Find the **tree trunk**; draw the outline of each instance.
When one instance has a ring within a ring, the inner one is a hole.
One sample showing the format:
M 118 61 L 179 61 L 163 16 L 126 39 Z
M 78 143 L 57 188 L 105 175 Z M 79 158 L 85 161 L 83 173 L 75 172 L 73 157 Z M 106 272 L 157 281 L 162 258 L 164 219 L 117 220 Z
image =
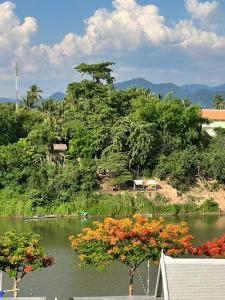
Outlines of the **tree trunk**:
M 16 278 L 13 278 L 13 292 L 14 298 L 17 298 L 18 293 L 17 288 L 17 286 L 18 282 Z
M 129 279 L 128 294 L 130 296 L 134 295 L 134 280 L 135 268 L 129 267 L 128 271 Z

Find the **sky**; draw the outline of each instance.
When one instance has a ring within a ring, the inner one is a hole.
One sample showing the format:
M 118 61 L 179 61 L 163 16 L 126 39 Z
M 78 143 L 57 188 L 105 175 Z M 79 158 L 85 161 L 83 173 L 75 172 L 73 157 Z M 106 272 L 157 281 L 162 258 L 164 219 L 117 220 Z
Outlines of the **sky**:
M 117 82 L 133 78 L 142 77 L 154 83 L 171 82 L 179 85 L 195 83 L 199 83 L 214 86 L 225 83 L 225 0 L 171 0 L 29 0 L 0 1 L 0 97 L 15 97 L 15 84 L 14 65 L 16 60 L 20 66 L 20 95 L 23 96 L 30 85 L 35 83 L 39 85 L 47 96 L 58 91 L 64 92 L 68 83 L 80 80 L 79 75 L 74 71 L 74 67 L 82 62 L 89 63 L 96 63 L 107 60 L 115 62 L 114 72 Z

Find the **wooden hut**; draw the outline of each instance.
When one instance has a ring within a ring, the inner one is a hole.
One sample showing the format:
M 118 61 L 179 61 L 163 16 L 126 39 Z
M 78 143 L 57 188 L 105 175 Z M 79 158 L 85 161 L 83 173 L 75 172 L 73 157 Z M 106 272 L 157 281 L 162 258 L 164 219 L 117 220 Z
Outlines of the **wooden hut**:
M 60 143 L 58 144 L 53 144 L 54 160 L 58 163 L 62 164 L 63 166 L 65 159 L 65 153 L 68 149 L 68 148 L 67 144 Z

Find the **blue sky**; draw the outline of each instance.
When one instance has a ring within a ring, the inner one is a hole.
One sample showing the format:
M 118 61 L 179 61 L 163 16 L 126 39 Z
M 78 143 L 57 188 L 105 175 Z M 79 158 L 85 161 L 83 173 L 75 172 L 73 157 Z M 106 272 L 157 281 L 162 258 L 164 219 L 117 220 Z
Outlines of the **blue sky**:
M 0 1 L 0 96 L 14 97 L 13 65 L 15 60 L 19 62 L 21 71 L 20 94 L 23 95 L 31 83 L 38 83 L 47 95 L 57 91 L 64 91 L 67 83 L 79 79 L 77 74 L 73 71 L 73 67 L 81 62 L 94 63 L 104 60 L 111 60 L 116 62 L 115 75 L 118 81 L 125 80 L 136 77 L 144 77 L 153 82 L 173 82 L 179 85 L 190 83 L 202 83 L 210 85 L 217 85 L 225 83 L 225 0 L 210 1 L 190 0 L 74 0 L 14 0 L 10 1 Z

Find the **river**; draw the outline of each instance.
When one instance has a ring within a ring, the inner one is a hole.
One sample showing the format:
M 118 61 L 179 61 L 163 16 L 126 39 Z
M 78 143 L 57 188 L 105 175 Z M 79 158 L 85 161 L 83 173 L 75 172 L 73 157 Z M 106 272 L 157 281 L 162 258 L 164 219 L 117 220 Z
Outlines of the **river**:
M 20 232 L 27 232 L 32 231 L 41 235 L 43 239 L 43 245 L 49 254 L 55 257 L 55 263 L 53 267 L 44 270 L 31 273 L 24 278 L 20 286 L 21 289 L 20 296 L 29 296 L 32 294 L 35 296 L 47 296 L 49 300 L 57 296 L 59 300 L 64 300 L 74 296 L 92 296 L 127 295 L 127 272 L 126 267 L 118 263 L 112 264 L 106 271 L 102 272 L 94 270 L 80 270 L 78 266 L 78 259 L 70 248 L 68 236 L 79 233 L 83 227 L 89 226 L 94 219 L 89 219 L 86 221 L 74 218 L 56 219 L 47 220 L 27 221 L 16 219 L 11 220 L 7 219 L 0 219 L 0 234 L 9 230 L 14 230 Z M 211 216 L 190 216 L 188 217 L 170 217 L 166 219 L 167 222 L 176 223 L 182 221 L 186 221 L 190 227 L 190 232 L 195 238 L 195 244 L 199 244 L 225 233 L 225 217 Z M 151 266 L 150 273 L 150 290 L 153 295 L 157 271 L 156 266 Z M 138 275 L 136 276 L 135 283 L 135 293 L 140 295 L 145 294 Z M 147 276 L 147 264 L 143 264 L 141 268 L 141 275 L 145 283 Z M 3 287 L 5 289 L 11 288 L 11 281 L 4 274 Z

